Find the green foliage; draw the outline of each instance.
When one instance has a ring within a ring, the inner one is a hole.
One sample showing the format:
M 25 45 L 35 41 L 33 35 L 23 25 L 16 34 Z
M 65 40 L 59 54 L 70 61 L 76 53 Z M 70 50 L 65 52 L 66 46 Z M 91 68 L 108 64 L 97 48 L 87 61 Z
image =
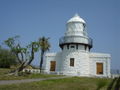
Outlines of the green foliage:
M 40 37 L 42 38 L 39 38 L 39 43 L 41 51 L 45 51 L 49 50 L 50 46 L 50 44 L 48 40 L 50 39 L 45 37 L 44 37 Z
M 19 37 L 20 36 L 14 36 L 16 37 L 11 37 L 6 40 L 5 39 L 5 44 L 10 48 L 12 49 L 10 50 L 15 50 L 16 44 L 17 44 L 16 41 Z
M 48 41 L 49 38 L 47 38 L 43 37 L 38 40 L 40 41 L 35 42 L 37 41 L 32 42 L 28 45 L 25 47 L 21 47 L 20 43 L 18 41 L 17 43 L 17 38 L 18 40 L 19 36 L 14 36 L 16 37 L 11 37 L 6 40 L 5 39 L 5 44 L 9 47 L 10 51 L 15 54 L 19 63 L 20 64 L 21 64 L 18 69 L 15 70 L 19 70 L 16 72 L 18 72 L 22 71 L 25 67 L 31 64 L 31 63 L 34 59 L 34 55 L 40 48 L 41 52 L 41 58 L 40 67 L 40 72 L 42 68 L 41 67 L 42 67 L 44 54 L 48 49 L 49 51 L 50 45 Z
M 48 40 L 50 39 L 48 38 L 43 37 L 39 38 L 38 44 L 39 44 L 41 52 L 41 56 L 40 65 L 40 73 L 41 73 L 43 61 L 43 58 L 46 51 L 49 50 L 50 46 L 50 44 Z
M 11 65 L 13 65 L 17 64 L 16 56 L 10 51 L 6 49 L 2 49 L 1 47 L 0 52 L 0 68 L 10 68 Z
M 108 86 L 107 90 L 120 90 L 120 75 L 119 77 L 115 77 Z
M 0 68 L 0 76 L 3 76 L 7 74 L 10 70 L 9 68 Z
M 117 78 L 115 78 L 112 80 L 111 81 L 108 86 L 107 89 L 108 90 L 112 90 L 112 87 L 113 89 L 116 83 Z
M 34 42 L 36 41 L 32 42 L 27 46 L 25 47 L 28 49 L 33 48 L 33 51 L 36 52 L 39 50 L 39 46 L 38 42 Z
M 99 79 L 96 84 L 97 85 L 97 89 L 95 90 L 99 90 L 105 86 L 106 86 L 107 82 L 108 83 L 106 79 Z
M 0 46 L 0 50 L 2 48 L 1 44 Z
M 18 36 L 14 36 L 16 37 L 11 37 L 6 40 L 5 39 L 5 44 L 9 47 L 10 51 L 15 54 L 20 65 L 19 66 L 16 70 L 16 72 L 15 70 L 16 74 L 14 75 L 19 75 L 17 73 L 19 72 L 23 70 L 26 66 L 30 65 L 31 63 L 34 59 L 34 54 L 39 50 L 39 46 L 38 42 L 34 42 L 36 41 L 30 43 L 30 44 L 25 47 L 21 47 L 21 46 L 17 39 L 20 37 Z

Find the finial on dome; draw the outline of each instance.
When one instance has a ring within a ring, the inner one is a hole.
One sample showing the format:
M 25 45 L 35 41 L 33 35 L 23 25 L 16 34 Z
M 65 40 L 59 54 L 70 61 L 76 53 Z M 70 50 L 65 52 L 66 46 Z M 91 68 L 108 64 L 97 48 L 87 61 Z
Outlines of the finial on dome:
M 77 14 L 79 13 L 75 13 L 74 17 L 81 17 Z

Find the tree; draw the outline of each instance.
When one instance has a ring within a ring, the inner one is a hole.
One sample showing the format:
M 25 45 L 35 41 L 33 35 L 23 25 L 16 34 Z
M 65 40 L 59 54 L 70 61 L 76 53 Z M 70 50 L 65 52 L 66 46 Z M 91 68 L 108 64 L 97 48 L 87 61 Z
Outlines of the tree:
M 13 53 L 6 49 L 0 48 L 0 68 L 10 68 L 11 65 L 16 65 L 17 63 L 16 57 Z
M 25 67 L 31 64 L 31 63 L 34 59 L 34 55 L 39 49 L 39 47 L 38 42 L 31 42 L 30 44 L 23 48 L 23 46 L 22 48 L 19 42 L 17 42 L 17 38 L 18 40 L 19 36 L 14 36 L 16 37 L 7 38 L 9 39 L 5 40 L 5 44 L 10 48 L 11 52 L 12 52 L 16 55 L 19 65 L 19 66 L 13 73 L 13 74 L 18 75 L 18 72 L 22 71 Z
M 45 52 L 48 50 L 49 50 L 50 46 L 50 44 L 48 40 L 50 39 L 48 38 L 42 37 L 40 38 L 39 39 L 39 44 L 41 52 L 41 56 L 40 65 L 40 73 L 41 73 L 43 61 Z

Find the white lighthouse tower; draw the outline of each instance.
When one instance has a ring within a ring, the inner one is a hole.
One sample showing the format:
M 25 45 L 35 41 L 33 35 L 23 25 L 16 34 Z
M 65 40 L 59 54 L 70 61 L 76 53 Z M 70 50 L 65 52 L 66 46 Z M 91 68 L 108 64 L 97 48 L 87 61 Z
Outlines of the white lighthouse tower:
M 59 44 L 62 50 L 67 46 L 68 47 L 72 45 L 72 46 L 76 47 L 76 50 L 79 50 L 77 49 L 84 51 L 89 51 L 92 47 L 92 42 L 91 38 L 88 37 L 87 32 L 85 28 L 86 28 L 86 24 L 84 20 L 79 16 L 77 15 L 79 14 L 74 14 L 76 15 L 69 20 L 68 21 L 66 26 L 67 28 L 65 35 L 65 36 L 61 38 Z
M 86 24 L 84 20 L 77 14 L 76 15 L 71 18 L 71 19 L 67 21 L 66 27 L 66 31 L 64 36 L 59 40 L 59 45 L 62 51 L 57 53 L 47 53 L 45 57 L 46 59 L 44 63 L 45 66 L 44 71 L 46 73 L 50 73 L 66 75 L 79 76 L 84 76 L 91 77 L 95 76 L 102 77 L 110 77 L 110 58 L 111 58 L 110 54 L 98 53 L 91 53 L 90 50 L 91 49 L 93 45 L 92 40 L 88 35 L 86 29 Z
M 62 51 L 62 61 L 61 65 L 62 65 L 61 71 L 65 74 L 67 75 L 68 74 L 75 75 L 88 76 L 89 74 L 89 61 L 88 57 L 89 58 L 88 54 L 90 50 L 92 47 L 92 42 L 91 38 L 88 37 L 86 29 L 85 30 L 86 25 L 85 21 L 79 16 L 78 15 L 77 13 L 76 15 L 69 20 L 68 21 L 66 27 L 67 27 L 66 30 L 67 28 L 65 35 L 65 36 L 60 39 L 59 46 L 61 47 Z

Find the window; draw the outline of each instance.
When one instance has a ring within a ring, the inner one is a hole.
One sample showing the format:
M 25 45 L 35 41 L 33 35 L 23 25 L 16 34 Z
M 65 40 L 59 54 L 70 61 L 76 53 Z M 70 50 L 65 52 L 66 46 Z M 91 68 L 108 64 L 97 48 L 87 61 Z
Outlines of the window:
M 71 48 L 74 48 L 76 46 L 71 46 Z
M 86 52 L 87 46 L 85 45 L 84 47 Z
M 74 66 L 74 58 L 70 58 L 70 66 Z
M 78 49 L 78 44 L 76 44 L 76 49 Z
M 69 45 L 67 45 L 67 49 L 69 49 Z
M 96 63 L 96 67 L 97 71 L 96 73 L 99 74 L 103 74 L 103 63 Z

